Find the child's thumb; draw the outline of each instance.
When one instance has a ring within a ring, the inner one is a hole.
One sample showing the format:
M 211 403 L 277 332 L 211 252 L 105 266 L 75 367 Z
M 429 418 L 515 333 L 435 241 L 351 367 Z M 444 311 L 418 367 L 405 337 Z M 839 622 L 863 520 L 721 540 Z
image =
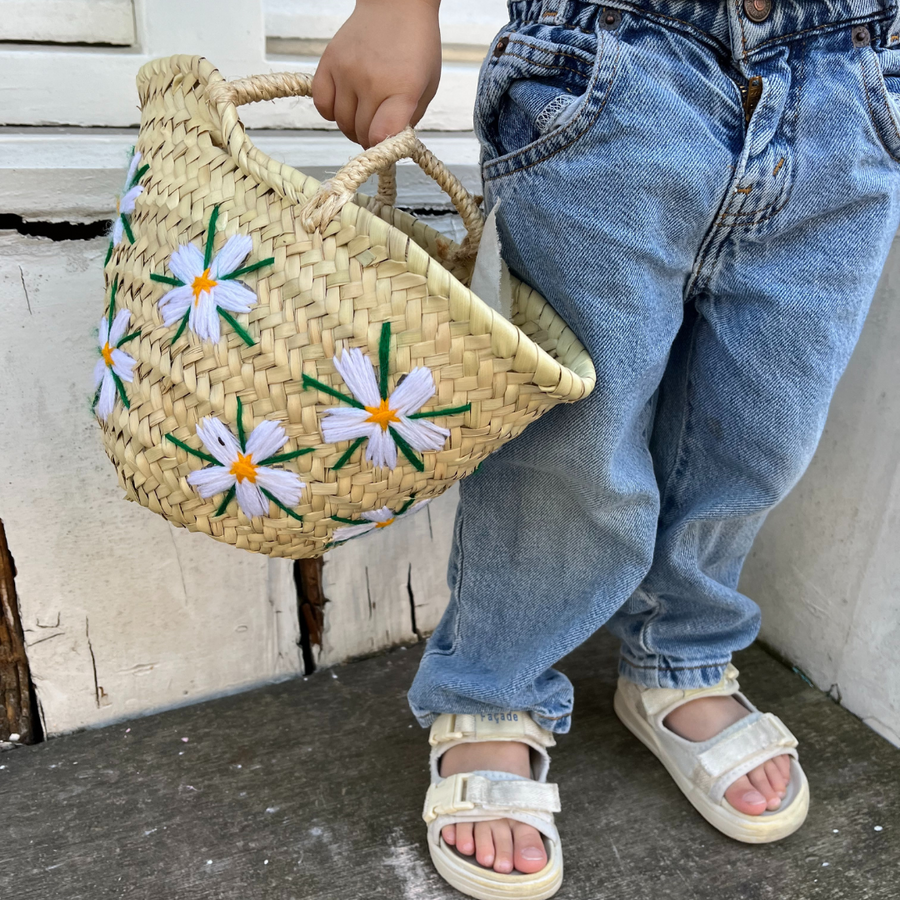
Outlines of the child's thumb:
M 383 101 L 374 114 L 369 129 L 369 147 L 403 130 L 410 122 L 417 109 L 419 99 L 407 94 L 396 94 Z

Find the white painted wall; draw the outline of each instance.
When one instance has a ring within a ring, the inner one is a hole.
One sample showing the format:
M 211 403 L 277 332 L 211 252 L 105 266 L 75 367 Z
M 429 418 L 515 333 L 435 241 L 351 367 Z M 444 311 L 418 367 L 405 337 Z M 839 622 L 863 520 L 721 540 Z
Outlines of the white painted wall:
M 789 497 L 769 515 L 745 568 L 740 587 L 763 607 L 763 639 L 795 664 L 821 689 L 832 692 L 832 696 L 895 744 L 900 745 L 900 497 L 900 287 L 900 241 L 895 241 L 863 334 L 834 398 L 825 433 L 810 469 Z

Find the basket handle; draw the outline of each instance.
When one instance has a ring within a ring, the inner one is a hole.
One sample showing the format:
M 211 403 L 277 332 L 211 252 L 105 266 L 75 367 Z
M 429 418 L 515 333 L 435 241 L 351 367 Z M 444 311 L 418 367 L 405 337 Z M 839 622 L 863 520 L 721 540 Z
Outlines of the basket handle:
M 411 127 L 407 126 L 404 130 L 356 156 L 327 181 L 323 182 L 316 193 L 300 210 L 300 221 L 309 232 L 322 229 L 339 214 L 344 205 L 351 200 L 363 183 L 375 173 L 379 173 L 379 185 L 375 200 L 392 206 L 396 198 L 395 164 L 401 158 L 411 158 L 447 193 L 464 222 L 467 234 L 454 257 L 461 259 L 473 258 L 477 251 L 483 228 L 483 220 L 477 202 L 452 172 L 423 145 Z M 217 84 L 210 99 L 221 111 L 229 104 L 239 105 L 280 98 L 312 95 L 313 76 L 305 73 L 275 73 L 267 75 L 258 75 Z

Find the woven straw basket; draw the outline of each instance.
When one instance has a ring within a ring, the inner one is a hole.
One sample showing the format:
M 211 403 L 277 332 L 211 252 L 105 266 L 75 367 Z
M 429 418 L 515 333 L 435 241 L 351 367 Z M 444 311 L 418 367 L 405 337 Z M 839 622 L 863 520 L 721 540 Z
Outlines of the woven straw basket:
M 407 515 L 475 469 L 484 458 L 557 403 L 579 400 L 593 390 L 595 373 L 586 351 L 548 303 L 522 282 L 514 281 L 513 323 L 493 311 L 467 288 L 481 231 L 478 204 L 409 129 L 357 157 L 324 184 L 264 155 L 249 140 L 235 109 L 243 103 L 310 94 L 311 75 L 283 74 L 226 82 L 207 59 L 181 55 L 145 64 L 137 78 L 143 121 L 118 211 L 106 266 L 106 311 L 100 327 L 95 408 L 125 495 L 180 525 L 245 549 L 293 559 L 316 556 L 334 544 Z M 410 156 L 448 192 L 469 234 L 459 247 L 415 218 L 393 208 L 393 162 Z M 356 195 L 357 188 L 376 171 L 382 174 L 377 198 Z

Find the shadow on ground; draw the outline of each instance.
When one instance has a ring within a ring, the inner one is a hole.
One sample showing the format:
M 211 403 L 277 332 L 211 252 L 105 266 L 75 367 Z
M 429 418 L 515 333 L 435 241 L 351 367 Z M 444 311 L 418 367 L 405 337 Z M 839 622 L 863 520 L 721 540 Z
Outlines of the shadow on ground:
M 416 647 L 319 673 L 312 677 L 0 754 L 0 896 L 28 900 L 105 900 L 111 898 L 171 900 L 442 900 L 461 897 L 439 879 L 430 866 L 420 812 L 428 780 L 426 736 L 411 717 L 404 699 L 422 648 Z M 809 818 L 802 831 L 779 844 L 757 847 L 738 844 L 719 834 L 695 813 L 654 758 L 619 723 L 611 711 L 617 653 L 609 636 L 599 634 L 560 665 L 576 684 L 576 724 L 555 751 L 552 777 L 560 784 L 566 880 L 559 900 L 896 900 L 900 895 L 900 752 L 755 646 L 738 656 L 743 688 L 760 707 L 779 714 L 798 737 L 814 799 Z

